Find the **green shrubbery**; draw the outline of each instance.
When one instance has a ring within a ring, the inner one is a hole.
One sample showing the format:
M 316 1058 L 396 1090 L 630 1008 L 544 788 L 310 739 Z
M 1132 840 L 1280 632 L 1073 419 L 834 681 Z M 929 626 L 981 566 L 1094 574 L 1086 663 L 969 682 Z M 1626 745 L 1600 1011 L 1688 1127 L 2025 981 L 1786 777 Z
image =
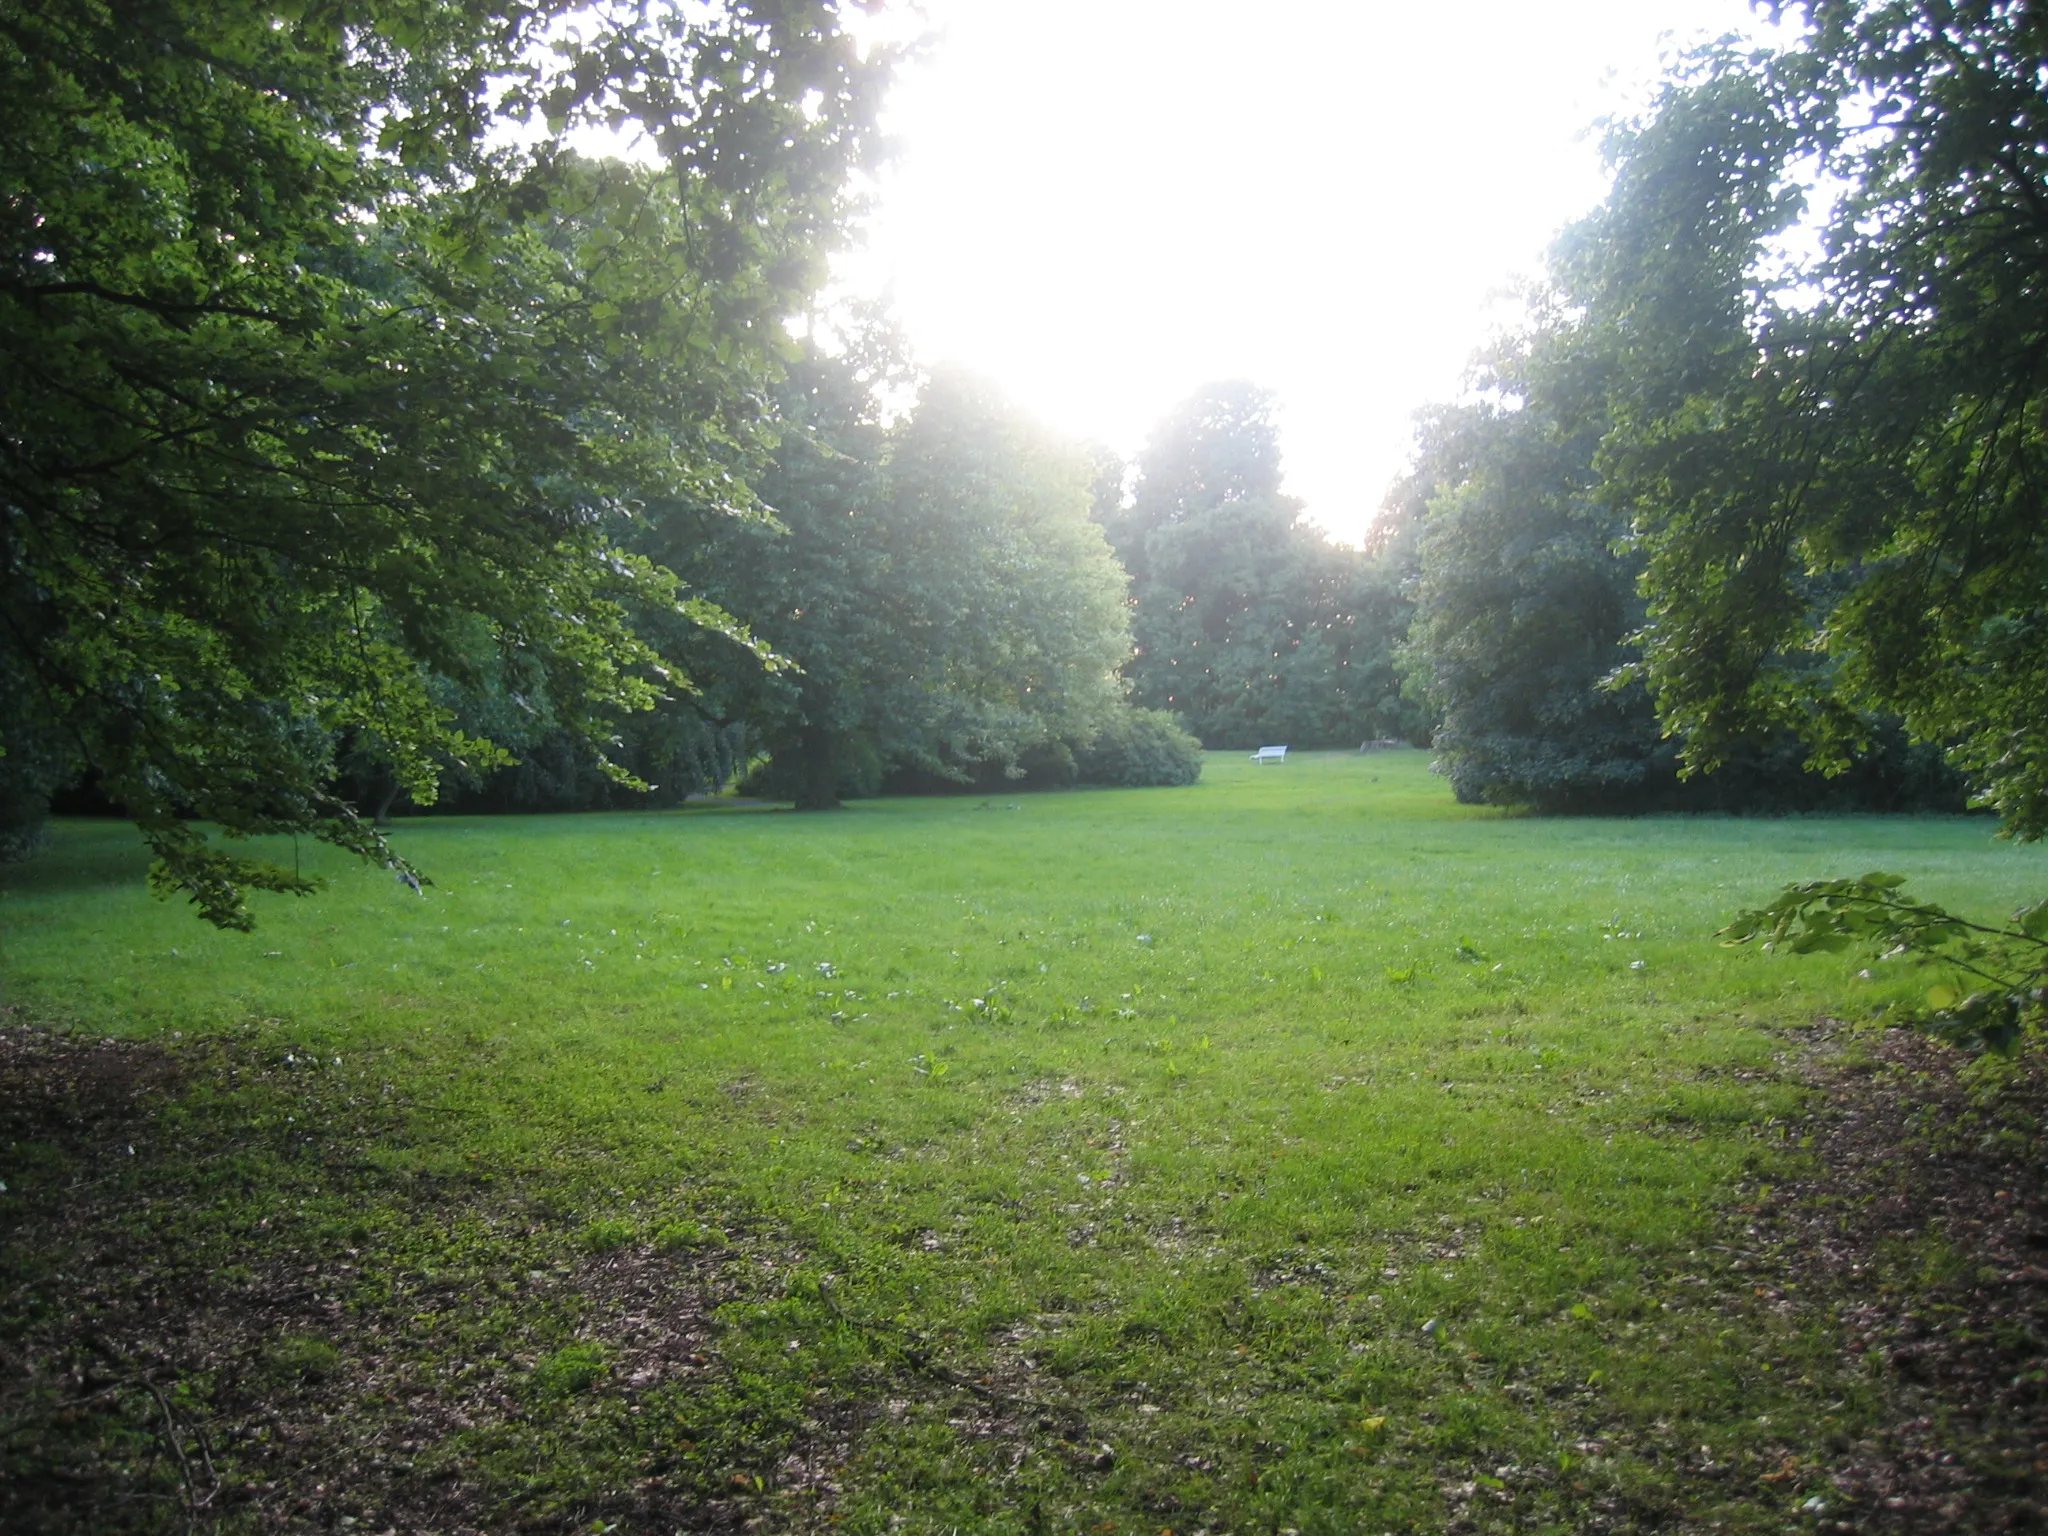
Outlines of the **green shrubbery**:
M 1011 764 L 992 761 L 955 763 L 947 773 L 924 767 L 899 767 L 860 786 L 843 780 L 842 794 L 935 794 L 1056 789 L 1087 785 L 1118 787 L 1168 787 L 1196 783 L 1202 771 L 1202 745 L 1171 712 L 1124 705 L 1116 710 L 1087 743 L 1059 738 L 1025 751 Z M 748 780 L 771 798 L 776 780 L 772 767 Z
M 1195 783 L 1202 771 L 1201 743 L 1169 712 L 1135 707 L 1119 712 L 1088 746 L 1075 752 L 1076 775 L 1082 783 L 1120 787 L 1179 786 Z

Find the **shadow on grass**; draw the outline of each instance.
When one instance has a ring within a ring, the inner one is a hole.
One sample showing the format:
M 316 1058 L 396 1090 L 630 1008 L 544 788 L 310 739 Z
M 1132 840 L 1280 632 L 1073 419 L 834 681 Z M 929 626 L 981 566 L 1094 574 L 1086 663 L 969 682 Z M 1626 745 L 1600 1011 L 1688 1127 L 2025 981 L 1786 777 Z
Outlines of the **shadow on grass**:
M 141 886 L 147 876 L 151 857 L 132 824 L 107 818 L 65 819 L 52 821 L 46 843 L 30 857 L 17 863 L 0 865 L 0 890 L 21 895 L 58 895 L 125 885 Z
M 261 1028 L 175 1047 L 50 1032 L 0 1010 L 0 1139 L 8 1187 L 0 1200 L 0 1531 L 76 1533 L 327 1528 L 741 1531 L 770 1507 L 828 1515 L 831 1488 L 787 1469 L 844 1464 L 860 1422 L 805 1412 L 800 1394 L 742 1386 L 722 1357 L 715 1310 L 758 1289 L 744 1247 L 665 1245 L 620 1222 L 590 1221 L 589 1191 L 486 1169 L 412 1140 L 413 1109 L 366 1101 L 354 1076 Z

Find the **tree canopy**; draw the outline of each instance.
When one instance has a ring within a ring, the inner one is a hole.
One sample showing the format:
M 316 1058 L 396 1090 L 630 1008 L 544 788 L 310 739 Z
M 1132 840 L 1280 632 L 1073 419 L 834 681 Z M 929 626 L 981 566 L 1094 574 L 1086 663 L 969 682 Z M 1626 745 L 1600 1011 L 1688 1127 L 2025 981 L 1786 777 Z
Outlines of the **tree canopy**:
M 331 783 L 337 752 L 368 750 L 425 801 L 446 765 L 500 760 L 497 746 L 460 728 L 432 681 L 498 679 L 588 736 L 677 683 L 626 621 L 630 609 L 685 607 L 699 623 L 727 622 L 616 537 L 648 499 L 682 496 L 739 510 L 753 502 L 738 471 L 769 441 L 767 395 L 791 345 L 783 322 L 804 304 L 848 215 L 848 175 L 874 152 L 873 115 L 887 60 L 862 61 L 825 2 L 760 0 L 687 8 L 490 0 L 40 1 L 0 12 L 0 472 L 0 775 L 16 812 L 80 764 L 136 819 L 157 857 L 156 882 L 189 895 L 213 922 L 246 927 L 243 888 L 303 889 L 292 873 L 220 850 L 191 825 L 207 819 L 232 835 L 301 829 L 380 860 L 392 855 Z M 592 161 L 567 150 L 564 136 L 585 124 L 637 133 L 658 158 L 646 166 Z
M 1181 714 L 1206 744 L 1215 747 L 1285 742 L 1306 746 L 1354 745 L 1363 738 L 1410 734 L 1414 723 L 1392 660 L 1410 614 L 1395 571 L 1357 551 L 1339 548 L 1300 520 L 1301 504 L 1283 492 L 1278 436 L 1270 395 L 1241 380 L 1198 389 L 1162 422 L 1138 462 L 1135 492 L 1126 506 L 1118 480 L 1098 489 L 1098 513 L 1134 581 L 1136 654 L 1128 670 L 1138 704 Z
M 1926 755 L 1937 751 L 2019 837 L 2048 829 L 2048 555 L 2042 430 L 2048 321 L 2039 293 L 2048 238 L 2042 23 L 2020 5 L 1817 0 L 1796 43 L 1778 52 L 1711 46 L 1682 64 L 1641 119 L 1613 130 L 1614 191 L 1558 242 L 1529 324 L 1474 405 L 1439 413 L 1425 429 L 1424 478 L 1432 478 L 1414 654 L 1445 710 L 1446 764 L 1476 785 L 1504 755 L 1520 765 L 1483 792 L 1544 802 L 1545 761 L 1595 789 L 1603 719 L 1622 730 L 1614 766 L 1661 757 L 1634 700 L 1643 684 L 1690 770 L 1755 785 L 1739 803 L 1771 802 L 1792 779 L 1784 742 L 1874 804 L 1926 803 L 1946 794 Z M 1605 595 L 1577 618 L 1565 600 L 1582 575 Z M 1544 634 L 1582 642 L 1577 663 L 1554 666 Z M 1573 555 L 1542 531 L 1577 526 Z M 1564 752 L 1525 751 L 1547 733 Z
M 1587 368 L 1580 339 L 1553 315 L 1501 344 L 1480 371 L 1481 399 L 1436 411 L 1421 424 L 1422 456 L 1409 492 L 1425 502 L 1414 587 L 1415 616 L 1406 660 L 1439 715 L 1432 745 L 1459 798 L 1469 803 L 1529 804 L 1553 812 L 1643 804 L 1669 782 L 1676 756 L 1662 744 L 1645 689 L 1603 690 L 1602 681 L 1632 655 L 1624 644 L 1643 613 L 1633 587 L 1640 563 L 1617 556 L 1612 546 L 1624 525 L 1603 501 L 1592 461 L 1605 419 L 1598 371 Z
M 925 381 L 914 409 L 901 423 L 883 425 L 861 357 L 813 354 L 794 370 L 783 393 L 789 429 L 759 488 L 777 516 L 775 525 L 741 525 L 705 509 L 676 509 L 652 528 L 653 550 L 797 665 L 773 674 L 708 641 L 695 652 L 713 706 L 752 723 L 773 756 L 775 784 L 804 807 L 828 808 L 847 790 L 872 789 L 889 769 L 955 780 L 984 768 L 1013 773 L 1032 754 L 1092 741 L 1124 706 L 1117 670 L 1131 651 L 1123 575 L 1089 513 L 1090 460 L 1025 419 L 982 381 L 951 371 Z
M 1644 120 L 1616 136 L 1616 190 L 1573 255 L 1570 280 L 1591 327 L 1614 339 L 1627 363 L 1600 465 L 1646 559 L 1645 675 L 1692 765 L 1710 767 L 1761 724 L 1796 730 L 1834 767 L 1862 740 L 1872 713 L 1896 713 L 1916 739 L 1940 745 L 2014 835 L 2035 839 L 2048 825 L 2048 377 L 2048 21 L 2038 7 L 1995 0 L 1812 0 L 1799 41 L 1780 53 L 1710 52 L 1668 85 Z M 1779 237 L 1803 212 L 1820 237 L 1811 255 Z

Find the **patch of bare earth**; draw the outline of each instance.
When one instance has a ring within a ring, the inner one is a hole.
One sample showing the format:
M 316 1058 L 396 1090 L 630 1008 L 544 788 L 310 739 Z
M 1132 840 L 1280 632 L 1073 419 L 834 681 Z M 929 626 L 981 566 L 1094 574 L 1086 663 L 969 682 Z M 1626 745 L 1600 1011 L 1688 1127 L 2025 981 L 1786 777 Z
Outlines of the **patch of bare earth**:
M 1746 1246 L 1760 1288 L 1789 1285 L 1833 1299 L 1845 1349 L 1875 1379 L 1883 1406 L 1882 1428 L 1834 1459 L 1809 1511 L 1819 1529 L 1863 1532 L 2048 1531 L 2048 1061 L 2039 1049 L 2013 1063 L 1980 1062 L 1902 1028 L 1872 1033 L 1830 1024 L 1818 1031 L 1805 1063 L 1818 1093 L 1809 1126 L 1815 1173 L 1761 1193 L 1750 1215 Z
M 0 1021 L 0 1367 L 0 1532 L 339 1530 L 420 1533 L 590 1529 L 593 1520 L 636 1530 L 711 1532 L 823 1524 L 865 1416 L 856 1406 L 809 1402 L 800 1423 L 764 1425 L 755 1445 L 722 1407 L 701 1416 L 718 1438 L 700 1451 L 691 1438 L 696 1400 L 731 1400 L 715 1312 L 731 1299 L 759 1296 L 796 1257 L 764 1240 L 666 1252 L 639 1245 L 594 1255 L 536 1229 L 516 1204 L 444 1184 L 412 1190 L 410 1219 L 472 1229 L 476 1266 L 455 1276 L 377 1266 L 375 1257 L 272 1237 L 267 1217 L 166 1212 L 202 1201 L 232 1204 L 236 1180 L 219 1172 L 257 1149 L 266 1132 L 166 1124 L 165 1107 L 209 1078 L 260 1076 L 261 1064 L 48 1032 Z M 549 1394 L 534 1387 L 566 1343 L 596 1351 L 598 1379 Z M 346 1138 L 331 1124 L 319 1138 L 294 1134 L 294 1150 L 340 1179 L 352 1161 Z M 572 1485 L 578 1444 L 607 1448 L 613 1465 L 588 1487 Z M 519 1465 L 554 1457 L 569 1473 L 534 1482 L 523 1499 Z M 212 1220 L 213 1254 L 203 1259 L 180 1241 Z M 237 1232 L 230 1264 L 219 1263 L 221 1231 Z

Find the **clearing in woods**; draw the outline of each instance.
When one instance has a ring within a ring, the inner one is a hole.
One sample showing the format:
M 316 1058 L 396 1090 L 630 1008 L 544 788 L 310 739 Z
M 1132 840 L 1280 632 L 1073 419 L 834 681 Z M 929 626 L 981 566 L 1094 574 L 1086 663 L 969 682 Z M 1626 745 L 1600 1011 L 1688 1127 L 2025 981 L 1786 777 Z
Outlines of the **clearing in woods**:
M 1780 961 L 1715 945 L 1714 929 L 1788 880 L 1899 869 L 1924 896 L 1993 917 L 2040 893 L 2048 861 L 1967 818 L 1541 820 L 1455 805 L 1420 753 L 1294 754 L 1278 769 L 1218 752 L 1195 788 L 864 802 L 829 818 L 716 805 L 669 814 L 406 821 L 395 838 L 434 882 L 422 896 L 318 849 L 303 856 L 332 882 L 310 900 L 262 900 L 254 936 L 220 934 L 144 894 L 140 850 L 125 824 L 64 822 L 43 856 L 5 872 L 0 1131 L 0 1523 L 11 1529 L 1178 1531 L 1782 1529 L 1954 1506 L 1986 1523 L 2037 1507 L 2041 1472 L 1929 1388 L 1923 1444 L 1901 1450 L 1899 1339 L 1984 1266 L 1945 1228 L 1893 1221 L 1821 1156 L 1845 1134 L 1812 1086 L 1883 1078 L 1900 1036 L 1843 1027 L 1915 988 L 1857 955 Z M 2001 1126 L 1954 1074 L 1949 1108 L 1895 1133 L 1924 1138 L 1989 1113 L 1960 1153 L 2037 1165 L 2039 1128 Z M 1891 1156 L 1866 1128 L 1838 1162 Z

